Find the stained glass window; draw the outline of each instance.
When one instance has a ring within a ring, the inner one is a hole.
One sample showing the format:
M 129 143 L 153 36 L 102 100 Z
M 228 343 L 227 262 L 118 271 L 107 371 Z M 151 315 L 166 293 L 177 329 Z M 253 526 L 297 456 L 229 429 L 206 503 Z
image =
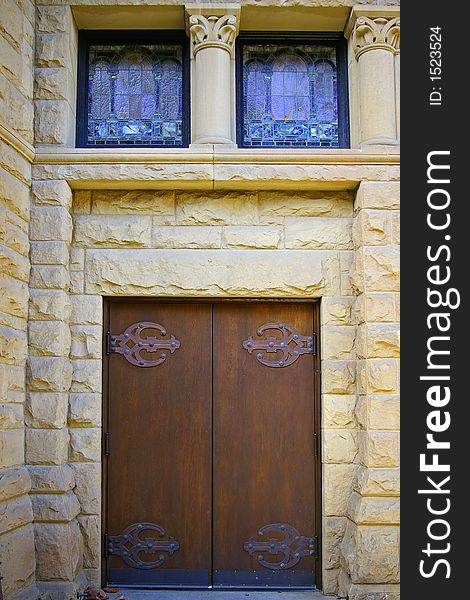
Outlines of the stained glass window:
M 288 147 L 339 147 L 337 68 L 336 46 L 297 44 L 282 45 L 269 43 L 265 44 L 254 44 L 244 43 L 242 47 L 243 146 Z
M 182 45 L 176 44 L 112 44 L 89 44 L 88 52 L 87 146 L 183 146 L 183 78 Z

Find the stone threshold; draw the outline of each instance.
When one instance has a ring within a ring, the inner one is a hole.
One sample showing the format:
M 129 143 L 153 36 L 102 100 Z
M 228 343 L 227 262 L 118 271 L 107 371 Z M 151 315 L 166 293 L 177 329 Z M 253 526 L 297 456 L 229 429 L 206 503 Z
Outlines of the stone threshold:
M 117 593 L 109 594 L 109 600 L 117 600 L 120 596 L 124 596 L 125 600 L 333 600 L 336 596 L 324 596 L 320 591 L 292 591 L 264 590 L 260 591 L 242 590 L 233 591 L 223 590 L 145 590 L 127 589 L 121 588 Z

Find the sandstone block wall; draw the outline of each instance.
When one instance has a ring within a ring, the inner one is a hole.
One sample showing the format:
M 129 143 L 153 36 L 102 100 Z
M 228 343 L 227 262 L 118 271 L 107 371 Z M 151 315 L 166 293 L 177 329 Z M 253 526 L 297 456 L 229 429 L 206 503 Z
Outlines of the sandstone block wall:
M 347 502 L 347 517 L 344 522 L 344 536 L 340 545 L 344 569 L 339 578 L 340 590 L 347 591 L 353 600 L 385 594 L 389 600 L 399 600 L 399 590 L 399 338 L 399 183 L 362 182 L 355 198 L 353 235 L 356 251 L 351 271 L 351 281 L 355 297 L 353 310 L 356 327 L 356 365 L 357 371 L 355 416 L 357 421 L 358 451 L 352 489 Z
M 72 293 L 108 295 L 249 296 L 298 296 L 341 295 L 342 281 L 341 273 L 352 259 L 352 197 L 348 192 L 298 194 L 279 192 L 159 192 L 143 191 L 75 192 L 72 287 Z M 325 227 L 310 227 L 312 221 Z
M 28 349 L 27 330 L 30 264 L 29 259 L 29 189 L 31 178 L 33 111 L 33 82 L 32 59 L 34 39 L 34 3 L 29 0 L 1 0 L 0 5 L 0 213 L 0 472 L 0 573 L 4 577 L 3 588 L 7 598 L 31 586 L 35 578 L 35 563 L 32 504 L 28 495 L 31 485 L 30 477 L 25 464 L 24 442 L 25 368 Z
M 61 145 L 74 146 L 76 102 L 77 58 L 78 50 L 77 33 L 70 6 L 57 4 L 38 1 L 37 6 L 34 87 L 35 111 L 34 136 L 36 145 Z
M 101 300 L 102 295 L 301 297 L 321 298 L 323 485 L 323 589 L 327 594 L 349 591 L 359 598 L 387 583 L 386 593 L 398 598 L 398 369 L 398 183 L 364 182 L 355 195 L 348 192 L 237 192 L 75 191 L 72 207 L 73 235 L 70 257 L 70 302 L 77 308 L 71 324 L 75 388 L 69 399 L 70 452 L 73 469 L 92 469 L 100 461 L 98 436 L 100 396 Z M 86 573 L 98 578 L 99 548 L 96 524 L 92 535 L 82 526 L 86 550 L 97 558 Z M 95 514 L 82 515 L 91 518 L 99 515 L 99 480 L 94 478 Z
M 169 161 L 163 154 L 142 162 L 61 160 L 74 146 L 76 91 L 77 28 L 69 3 L 45 0 L 0 0 L 0 287 L 0 561 L 6 598 L 74 599 L 85 586 L 100 587 L 102 296 L 300 297 L 321 299 L 323 516 L 323 589 L 327 594 L 348 593 L 351 600 L 398 600 L 398 343 L 398 167 L 377 154 L 377 160 L 336 156 L 333 162 L 299 158 L 296 163 L 235 160 L 214 147 L 194 149 L 194 160 Z M 350 51 L 352 139 L 359 139 L 357 60 Z M 296 0 L 241 0 L 246 8 L 299 6 Z M 332 0 L 327 6 L 346 15 L 355 0 Z M 77 0 L 83 14 L 100 8 L 93 0 Z M 363 0 L 360 5 L 397 5 L 399 0 Z M 177 0 L 150 0 L 144 8 L 149 11 Z M 326 8 L 323 0 L 305 0 L 305 6 Z M 116 28 L 127 26 L 121 9 L 116 16 Z M 162 191 L 138 189 L 158 186 Z M 51 152 L 51 163 L 42 157 Z M 31 161 L 35 180 L 31 185 Z
M 337 592 L 341 563 L 340 542 L 344 534 L 359 451 L 356 406 L 356 330 L 353 312 L 354 298 L 350 278 L 354 244 L 352 231 L 354 194 L 347 192 L 243 192 L 105 191 L 75 191 L 72 205 L 73 236 L 70 254 L 71 357 L 74 370 L 72 388 L 69 399 L 70 464 L 75 472 L 83 473 L 88 487 L 86 494 L 97 498 L 92 506 L 86 504 L 79 518 L 84 538 L 87 575 L 95 581 L 99 574 L 99 536 L 100 490 L 99 483 L 100 439 L 96 429 L 100 426 L 101 319 L 102 296 L 111 295 L 214 297 L 301 297 L 322 298 L 323 418 L 324 454 L 324 591 L 332 594 Z M 80 499 L 79 482 L 76 493 Z
M 83 565 L 83 541 L 77 516 L 82 512 L 75 475 L 68 461 L 73 459 L 73 438 L 68 430 L 69 393 L 73 388 L 72 337 L 70 323 L 72 307 L 69 297 L 70 279 L 69 268 L 72 221 L 71 214 L 72 192 L 65 181 L 33 182 L 30 226 L 31 256 L 29 338 L 29 355 L 27 375 L 26 438 L 25 442 L 26 456 L 32 478 L 31 500 L 33 504 L 36 553 L 37 557 L 36 579 L 40 590 L 48 593 L 52 583 L 67 582 L 71 584 L 75 581 Z M 66 587 L 62 586 L 62 593 L 66 594 Z

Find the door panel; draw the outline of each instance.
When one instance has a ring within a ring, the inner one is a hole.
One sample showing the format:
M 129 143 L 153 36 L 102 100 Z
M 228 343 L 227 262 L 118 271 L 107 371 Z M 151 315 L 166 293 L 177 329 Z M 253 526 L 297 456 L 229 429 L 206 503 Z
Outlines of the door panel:
M 214 519 L 213 580 L 216 587 L 248 586 L 253 587 L 313 587 L 314 581 L 315 528 L 315 500 L 313 442 L 314 402 L 314 363 L 312 354 L 301 354 L 290 366 L 278 367 L 266 366 L 257 359 L 256 351 L 250 354 L 241 344 L 251 336 L 257 341 L 261 338 L 255 334 L 264 323 L 277 322 L 292 326 L 300 334 L 313 336 L 313 308 L 311 304 L 276 303 L 228 304 L 214 305 Z M 283 335 L 274 331 L 274 338 Z
M 211 306 L 207 304 L 177 304 L 145 302 L 114 302 L 110 304 L 109 325 L 110 334 L 122 334 L 132 323 L 153 322 L 163 325 L 168 334 L 162 338 L 169 339 L 172 333 L 181 344 L 173 353 L 165 349 L 166 359 L 157 366 L 148 367 L 131 364 L 123 354 L 111 353 L 109 357 L 108 407 L 109 454 L 107 462 L 107 496 L 106 529 L 108 536 L 107 582 L 119 584 L 181 585 L 210 586 L 211 556 L 211 452 L 212 356 Z M 142 352 L 140 358 L 154 361 L 162 352 Z M 147 329 L 139 335 L 144 339 L 151 335 L 161 336 Z

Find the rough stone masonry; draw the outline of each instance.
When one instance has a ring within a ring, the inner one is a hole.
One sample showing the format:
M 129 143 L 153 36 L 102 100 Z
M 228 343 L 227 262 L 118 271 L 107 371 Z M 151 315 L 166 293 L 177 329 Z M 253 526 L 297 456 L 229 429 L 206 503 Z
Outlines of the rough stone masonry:
M 181 150 L 133 149 L 86 150 L 75 147 L 77 36 L 78 28 L 143 28 L 156 22 L 167 28 L 185 28 L 185 10 L 176 0 L 98 1 L 0 0 L 0 540 L 0 570 L 6 599 L 75 599 L 77 590 L 100 585 L 101 529 L 101 417 L 102 296 L 321 298 L 323 514 L 323 593 L 348 595 L 351 600 L 399 600 L 398 524 L 399 520 L 399 239 L 398 94 L 399 46 L 396 39 L 381 39 L 384 24 L 398 18 L 398 1 L 363 0 L 357 7 L 352 0 L 241 0 L 238 25 L 258 29 L 283 26 L 293 31 L 305 26 L 346 32 L 349 42 L 348 60 L 351 149 L 343 150 L 246 151 L 229 144 L 199 144 Z M 375 35 L 364 35 L 356 23 L 364 17 Z M 220 2 L 203 9 L 221 12 Z M 233 102 L 224 102 L 225 111 L 233 110 Z M 364 113 L 375 117 L 365 124 Z

